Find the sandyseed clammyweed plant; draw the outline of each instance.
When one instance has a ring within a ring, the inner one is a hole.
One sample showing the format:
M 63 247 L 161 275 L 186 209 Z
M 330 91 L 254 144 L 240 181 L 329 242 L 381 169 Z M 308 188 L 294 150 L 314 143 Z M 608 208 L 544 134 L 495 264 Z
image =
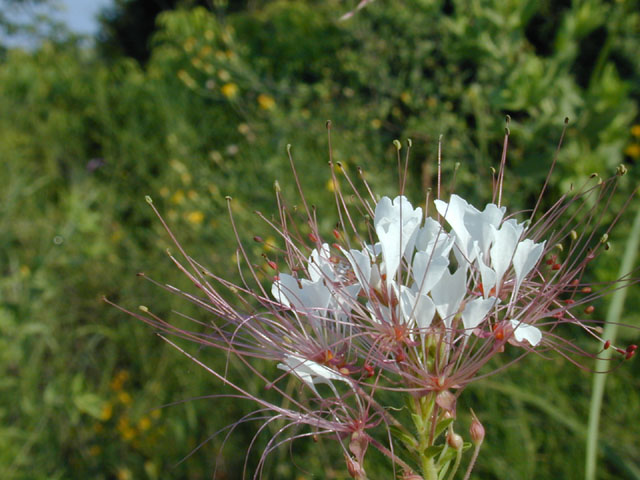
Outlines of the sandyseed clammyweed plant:
M 607 181 L 594 175 L 543 211 L 546 182 L 535 205 L 529 212 L 510 212 L 503 197 L 508 131 L 502 157 L 493 179 L 493 199 L 480 210 L 457 193 L 445 192 L 439 174 L 437 192 L 427 192 L 424 204 L 415 207 L 403 194 L 403 179 L 398 196 L 378 198 L 361 175 L 356 181 L 343 168 L 340 182 L 330 159 L 335 196 L 337 226 L 326 240 L 321 231 L 315 208 L 307 203 L 288 148 L 301 203 L 300 209 L 289 208 L 277 186 L 278 220 L 257 213 L 278 235 L 283 248 L 273 247 L 257 265 L 239 240 L 237 258 L 242 281 L 236 285 L 189 257 L 148 198 L 183 259 L 168 254 L 180 271 L 192 281 L 198 293 L 185 292 L 165 283 L 159 285 L 202 308 L 203 319 L 194 319 L 201 329 L 190 331 L 172 324 L 142 305 L 141 314 L 122 309 L 162 332 L 162 337 L 235 391 L 231 394 L 252 400 L 260 406 L 252 417 L 284 422 L 263 450 L 254 475 L 259 478 L 269 451 L 298 438 L 324 436 L 335 439 L 343 452 L 346 470 L 353 479 L 379 478 L 364 459 L 372 448 L 388 458 L 399 478 L 429 480 L 470 476 L 486 433 L 474 412 L 468 436 L 456 433 L 457 400 L 469 383 L 493 374 L 531 353 L 541 355 L 556 352 L 580 366 L 611 348 L 620 360 L 632 358 L 637 346 L 617 347 L 602 335 L 601 321 L 593 318 L 593 300 L 638 281 L 630 276 L 605 285 L 592 285 L 582 279 L 586 268 L 608 245 L 608 235 L 619 216 L 603 225 L 619 177 L 626 173 L 623 166 Z M 282 403 L 258 396 L 173 343 L 165 334 L 174 335 L 237 357 L 270 392 L 280 394 Z M 570 339 L 581 331 L 594 340 L 590 351 Z M 400 159 L 401 144 L 395 141 L 401 178 L 406 179 L 409 143 L 405 160 Z M 282 381 L 293 376 L 299 384 L 296 393 L 286 389 Z M 255 360 L 276 364 L 269 377 Z M 492 357 L 506 354 L 510 360 L 492 368 Z

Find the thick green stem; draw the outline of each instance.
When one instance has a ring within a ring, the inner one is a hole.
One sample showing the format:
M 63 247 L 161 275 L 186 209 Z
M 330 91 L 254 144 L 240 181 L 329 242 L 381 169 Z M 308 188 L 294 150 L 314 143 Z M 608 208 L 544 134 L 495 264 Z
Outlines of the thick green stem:
M 427 457 L 423 455 L 422 464 L 422 472 L 424 480 L 438 480 L 438 472 L 435 465 L 434 458 L 432 457 L 427 458 Z
M 607 374 L 605 373 L 600 374 L 596 373 L 593 380 L 593 388 L 590 406 L 586 450 L 585 480 L 595 480 L 596 472 L 598 437 L 599 421 Z M 617 329 L 628 289 L 618 288 L 614 294 L 606 318 L 606 323 L 603 334 L 603 338 L 615 343 Z M 633 269 L 640 242 L 640 208 L 636 215 L 626 246 L 619 273 L 619 278 L 627 276 Z M 608 370 L 612 349 L 602 352 L 595 365 L 595 372 Z

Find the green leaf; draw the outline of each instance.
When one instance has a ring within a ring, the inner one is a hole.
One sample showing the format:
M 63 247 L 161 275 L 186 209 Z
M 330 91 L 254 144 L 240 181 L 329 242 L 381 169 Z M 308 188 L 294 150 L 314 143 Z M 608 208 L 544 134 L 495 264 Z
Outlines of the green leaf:
M 436 426 L 435 433 L 435 437 L 433 438 L 437 438 L 454 420 L 454 418 L 447 418 L 438 422 Z
M 75 407 L 81 412 L 89 415 L 96 419 L 100 419 L 102 411 L 106 402 L 102 398 L 95 394 L 91 393 L 86 393 L 75 396 L 73 400 Z

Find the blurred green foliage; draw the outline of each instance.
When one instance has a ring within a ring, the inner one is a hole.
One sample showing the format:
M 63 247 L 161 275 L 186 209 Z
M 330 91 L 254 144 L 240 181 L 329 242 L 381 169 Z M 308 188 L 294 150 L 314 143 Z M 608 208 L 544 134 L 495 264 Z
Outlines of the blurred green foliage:
M 163 254 L 169 241 L 143 199 L 150 194 L 188 251 L 216 272 L 233 271 L 235 239 L 229 225 L 225 195 L 230 195 L 239 231 L 257 262 L 265 250 L 250 237 L 270 235 L 252 211 L 274 212 L 273 181 L 277 179 L 289 198 L 297 198 L 284 147 L 290 142 L 307 199 L 319 206 L 328 232 L 334 222 L 329 177 L 326 119 L 333 120 L 332 155 L 353 178 L 359 165 L 378 194 L 398 192 L 394 139 L 413 138 L 409 195 L 416 200 L 435 185 L 438 136 L 442 134 L 444 183 L 447 189 L 459 161 L 454 188 L 477 201 L 490 199 L 490 168 L 499 162 L 506 113 L 512 116 L 506 194 L 511 212 L 532 205 L 550 165 L 566 115 L 572 120 L 550 188 L 550 200 L 594 171 L 608 177 L 619 163 L 633 164 L 640 156 L 640 127 L 636 126 L 640 93 L 640 61 L 637 56 L 640 9 L 639 1 L 417 1 L 375 2 L 344 23 L 336 19 L 352 5 L 332 1 L 269 1 L 260 8 L 221 15 L 201 8 L 167 11 L 158 17 L 149 60 L 144 67 L 128 57 L 106 60 L 93 51 L 70 42 L 45 42 L 36 51 L 3 50 L 0 62 L 0 232 L 0 477 L 8 479 L 61 478 L 210 478 L 218 459 L 217 478 L 240 478 L 246 449 L 258 427 L 250 423 L 238 427 L 217 459 L 225 434 L 210 436 L 254 407 L 223 398 L 186 401 L 162 410 L 161 405 L 226 391 L 207 374 L 167 346 L 147 328 L 100 302 L 103 295 L 133 309 L 144 303 L 163 316 L 175 309 L 203 316 L 135 275 L 138 270 L 178 286 L 187 285 Z M 489 436 L 478 466 L 479 479 L 581 478 L 590 375 L 560 361 L 531 357 L 501 377 L 473 386 L 463 398 L 463 407 L 472 406 L 484 422 Z M 603 461 L 599 478 L 637 478 L 636 433 L 630 428 L 640 412 L 639 381 L 628 364 L 609 379 L 607 408 L 603 414 Z M 342 478 L 340 455 L 329 442 L 326 450 L 303 440 L 272 455 L 265 478 Z M 601 261 L 596 278 L 612 278 L 617 269 L 615 250 L 623 248 L 626 216 L 613 238 L 614 254 Z M 225 359 L 205 350 L 190 349 L 212 365 L 225 368 Z M 262 435 L 248 458 L 249 470 L 256 465 L 269 433 Z M 634 188 L 639 174 L 632 169 L 621 186 L 621 200 Z M 637 299 L 625 321 L 638 325 Z M 230 375 L 243 375 L 239 365 L 230 363 Z M 257 393 L 265 387 L 257 381 L 246 386 Z M 179 465 L 202 442 L 208 443 Z

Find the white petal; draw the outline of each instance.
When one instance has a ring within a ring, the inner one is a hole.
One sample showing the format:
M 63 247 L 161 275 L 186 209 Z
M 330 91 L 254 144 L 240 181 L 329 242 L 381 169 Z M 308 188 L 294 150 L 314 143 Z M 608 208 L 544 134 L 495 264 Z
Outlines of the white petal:
M 423 251 L 427 250 L 427 247 L 437 241 L 439 242 L 447 238 L 448 234 L 437 221 L 427 216 L 424 223 L 424 226 L 420 228 L 416 236 L 415 247 L 418 251 L 422 250 Z
M 526 239 L 519 243 L 513 258 L 513 263 L 516 279 L 516 288 L 518 288 L 523 280 L 535 266 L 541 257 L 544 250 L 545 242 L 539 243 L 535 243 L 530 239 Z
M 465 329 L 465 334 L 468 335 L 483 321 L 489 312 L 496 303 L 496 298 L 491 297 L 486 299 L 481 298 L 477 298 L 467 303 L 462 314 L 462 319 Z
M 405 322 L 410 325 L 416 325 L 420 330 L 428 328 L 431 324 L 435 311 L 435 305 L 430 297 L 425 294 L 417 294 L 402 285 L 400 295 L 400 305 L 401 313 Z
M 484 211 L 465 215 L 465 224 L 474 242 L 478 243 L 480 251 L 482 255 L 486 254 L 493 240 L 493 228 L 498 228 L 506 210 L 506 207 L 498 207 L 494 204 L 487 204 Z
M 351 382 L 345 377 L 331 369 L 314 361 L 305 359 L 296 355 L 290 355 L 286 354 L 283 360 L 284 363 L 279 363 L 276 367 L 282 370 L 289 371 L 295 375 L 312 389 L 318 395 L 315 384 L 322 383 L 328 384 L 337 395 L 335 388 L 330 380 L 336 380 L 344 382 L 351 386 Z
M 522 226 L 518 225 L 516 221 L 511 219 L 504 222 L 499 231 L 494 228 L 494 241 L 490 251 L 491 264 L 497 276 L 496 281 L 497 286 L 500 285 L 502 278 L 509 267 L 512 261 L 514 253 L 523 230 Z
M 271 293 L 276 300 L 290 308 L 291 303 L 289 302 L 287 292 L 291 292 L 298 288 L 297 281 L 295 278 L 290 275 L 286 274 L 280 274 L 278 278 L 272 285 Z
M 279 279 L 272 286 L 272 295 L 279 301 L 298 310 L 306 311 L 307 314 L 316 315 L 323 313 L 318 310 L 326 310 L 331 296 L 329 291 L 322 281 L 314 282 L 304 279 L 299 281 L 293 276 L 286 274 L 280 274 Z
M 435 285 L 431 291 L 431 296 L 435 304 L 438 313 L 444 322 L 447 328 L 450 328 L 453 317 L 458 311 L 462 300 L 466 292 L 466 269 L 462 268 L 458 268 L 454 275 L 450 274 L 448 270 L 445 271 L 440 281 Z
M 510 320 L 511 325 L 514 329 L 514 333 L 515 339 L 519 342 L 525 340 L 532 346 L 536 346 L 540 342 L 542 338 L 542 334 L 540 330 L 536 327 L 525 323 L 520 322 L 517 320 Z
M 367 250 L 360 251 L 353 249 L 347 251 L 342 249 L 345 258 L 349 261 L 359 283 L 366 292 L 371 287 L 370 283 L 371 279 L 371 259 Z
M 497 275 L 495 271 L 485 264 L 483 260 L 481 255 L 477 256 L 477 260 L 480 272 L 483 290 L 483 295 L 486 299 L 491 293 L 491 290 L 495 287 L 497 279 Z
M 436 256 L 431 253 L 420 251 L 415 254 L 412 267 L 413 277 L 417 287 L 422 294 L 427 294 L 439 282 L 448 266 L 449 262 L 448 258 L 441 256 Z
M 468 231 L 464 220 L 467 212 L 477 210 L 460 197 L 455 194 L 451 196 L 449 203 L 436 199 L 434 203 L 439 214 L 442 215 L 449 224 L 455 234 L 459 248 L 461 249 L 463 256 L 468 257 L 471 237 Z
M 450 225 L 457 238 L 457 244 L 460 249 L 460 253 L 470 262 L 474 260 L 475 254 L 473 247 L 474 242 L 478 243 L 481 253 L 485 255 L 493 239 L 493 229 L 498 227 L 506 211 L 505 207 L 498 207 L 493 204 L 487 204 L 484 211 L 480 211 L 457 195 L 452 195 L 449 204 L 439 200 L 435 201 L 436 208 Z
M 308 261 L 308 271 L 310 280 L 314 282 L 320 280 L 326 279 L 333 280 L 335 276 L 333 264 L 330 261 L 331 254 L 329 245 L 326 243 L 322 245 L 320 252 L 316 249 L 314 249 L 311 254 Z
M 399 196 L 392 201 L 387 197 L 383 197 L 376 206 L 374 221 L 375 230 L 380 241 L 387 279 L 387 284 L 395 275 L 408 244 L 413 242 L 413 238 L 422 220 L 422 208 L 414 209 L 408 200 L 403 196 Z

